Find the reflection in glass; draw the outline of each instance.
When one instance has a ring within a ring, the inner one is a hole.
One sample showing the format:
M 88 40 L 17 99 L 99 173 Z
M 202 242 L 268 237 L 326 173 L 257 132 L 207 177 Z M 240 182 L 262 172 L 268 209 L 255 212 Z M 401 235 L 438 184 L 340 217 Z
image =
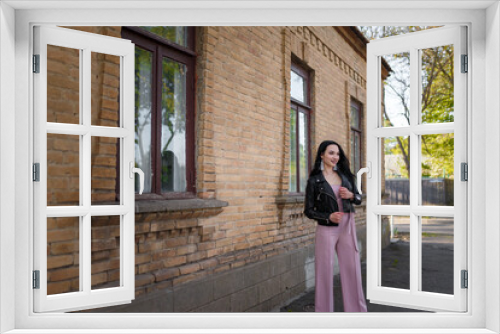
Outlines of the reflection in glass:
M 120 82 L 120 57 L 118 56 L 94 52 L 91 52 L 91 125 L 119 127 L 119 118 L 120 108 L 119 104 Z
M 300 184 L 300 191 L 303 192 L 305 191 L 308 175 L 308 158 L 307 154 L 308 140 L 307 131 L 308 127 L 307 118 L 305 114 L 299 111 L 299 152 Z
M 162 112 L 161 118 L 162 126 L 161 151 L 161 186 L 162 192 L 182 192 L 186 190 L 186 133 L 186 77 L 187 67 L 183 64 L 171 60 L 167 58 L 163 58 L 162 77 L 162 102 L 161 100 Z
M 141 28 L 167 40 L 185 47 L 187 47 L 187 41 L 188 31 L 187 27 L 179 26 L 143 26 L 139 28 Z
M 75 135 L 51 134 L 47 134 L 47 206 L 63 206 L 80 205 L 80 156 L 80 137 Z
M 91 280 L 91 285 L 93 290 L 120 286 L 120 230 L 121 216 L 93 216 L 91 220 L 91 271 L 92 275 Z
M 442 123 L 454 121 L 454 50 L 453 45 L 449 45 L 420 50 L 421 62 L 421 78 L 422 82 L 421 101 L 422 124 L 431 123 Z
M 307 97 L 307 87 L 304 78 L 292 70 L 291 73 L 291 97 L 297 100 L 306 104 L 308 104 Z
M 91 137 L 91 144 L 91 202 L 92 205 L 119 205 L 120 203 L 118 194 L 117 194 L 119 182 L 120 181 L 118 171 L 119 162 L 117 154 L 120 140 L 118 138 L 98 137 Z
M 410 124 L 410 56 L 409 52 L 404 52 L 402 53 L 382 56 L 386 61 L 391 64 L 392 71 L 389 76 L 384 82 L 383 91 L 383 102 L 384 106 L 383 110 L 382 123 L 382 127 L 407 126 Z
M 409 136 L 403 136 L 401 137 L 391 137 L 381 138 L 384 156 L 382 172 L 384 172 L 385 182 L 385 195 L 382 204 L 389 205 L 409 205 L 410 187 L 409 177 L 410 173 L 410 155 Z
M 58 218 L 47 218 L 47 295 L 57 294 L 80 291 L 80 279 L 79 281 L 80 269 L 79 264 L 81 259 L 79 258 L 80 250 L 79 235 L 80 217 L 60 217 Z
M 427 205 L 454 206 L 454 133 L 448 133 L 446 134 L 425 135 L 421 136 L 422 160 L 421 164 L 422 168 L 422 192 L 421 205 Z
M 141 169 L 145 173 L 144 182 L 144 193 L 150 193 L 152 188 L 151 149 L 151 133 L 152 93 L 151 89 L 152 85 L 152 53 L 136 46 L 135 49 L 135 162 L 135 166 Z M 139 193 L 139 180 L 137 174 L 135 177 L 135 192 Z
M 360 159 L 361 153 L 361 137 L 360 133 L 356 131 L 352 131 L 351 134 L 350 142 L 351 146 L 351 169 L 354 174 L 356 174 L 359 170 L 361 167 L 361 163 Z
M 421 291 L 449 294 L 453 294 L 454 264 L 454 218 L 432 217 L 421 217 L 422 245 L 421 243 L 422 279 Z
M 361 167 L 361 109 L 360 111 L 361 106 L 353 100 L 351 101 L 350 120 L 351 130 L 350 143 L 351 147 L 350 154 L 350 158 L 351 170 L 355 175 Z
M 297 192 L 297 132 L 296 128 L 297 124 L 296 125 L 297 119 L 297 111 L 291 108 L 290 132 L 290 170 L 289 175 L 290 179 L 289 186 L 289 192 Z
M 381 221 L 380 230 L 382 238 L 381 247 L 381 279 L 380 286 L 404 289 L 410 289 L 410 216 L 381 216 Z M 393 237 L 391 242 L 390 238 L 391 232 Z
M 357 129 L 361 129 L 360 110 L 358 105 L 356 104 L 358 103 L 351 103 L 350 118 L 350 123 L 351 127 Z
M 51 45 L 47 45 L 47 121 L 52 122 L 76 124 L 80 124 L 79 108 L 80 104 L 80 50 Z

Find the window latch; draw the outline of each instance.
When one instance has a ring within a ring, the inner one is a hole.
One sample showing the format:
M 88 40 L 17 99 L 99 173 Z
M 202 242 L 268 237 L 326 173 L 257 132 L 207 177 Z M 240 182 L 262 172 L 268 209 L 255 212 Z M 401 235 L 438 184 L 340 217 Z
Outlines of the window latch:
M 367 162 L 367 167 L 361 168 L 357 173 L 357 187 L 360 195 L 361 193 L 362 195 L 361 185 L 362 179 L 361 177 L 363 173 L 367 173 L 367 177 L 370 178 L 371 178 L 371 162 Z
M 134 162 L 132 161 L 130 161 L 129 166 L 129 175 L 131 179 L 134 179 L 134 173 L 140 174 L 139 175 L 139 185 L 140 187 L 139 194 L 142 194 L 144 189 L 144 172 L 139 168 L 134 167 Z

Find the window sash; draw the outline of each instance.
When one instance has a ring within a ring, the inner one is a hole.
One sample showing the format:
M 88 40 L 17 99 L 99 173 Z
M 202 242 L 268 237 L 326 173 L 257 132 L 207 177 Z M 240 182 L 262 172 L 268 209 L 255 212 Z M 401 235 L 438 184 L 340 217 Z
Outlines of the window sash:
M 466 127 L 467 104 L 464 98 L 467 92 L 466 85 L 467 76 L 460 72 L 460 56 L 465 50 L 465 28 L 460 26 L 445 27 L 382 39 L 370 44 L 367 49 L 368 59 L 368 78 L 373 84 L 368 87 L 367 138 L 368 161 L 372 163 L 372 178 L 368 179 L 367 224 L 367 297 L 375 303 L 393 305 L 403 304 L 420 309 L 465 312 L 468 306 L 468 291 L 460 286 L 460 270 L 470 270 L 471 266 L 467 261 L 468 252 L 467 229 L 467 182 L 461 182 L 458 174 L 454 181 L 454 207 L 422 206 L 418 205 L 422 185 L 421 178 L 421 153 L 419 135 L 424 134 L 455 132 L 454 161 L 455 171 L 460 171 L 460 162 L 467 162 L 467 144 Z M 419 48 L 453 44 L 456 50 L 454 59 L 455 123 L 427 124 L 419 124 L 420 109 L 419 105 L 420 55 Z M 422 272 L 422 244 L 419 220 L 420 216 L 454 217 L 454 244 L 453 295 L 420 291 Z M 380 124 L 381 114 L 380 76 L 382 55 L 410 50 L 411 62 L 411 91 L 410 122 L 409 126 L 394 128 L 385 128 Z M 380 257 L 381 242 L 380 229 L 380 210 L 389 215 L 410 215 L 410 290 L 388 288 L 381 286 L 380 279 L 382 271 Z M 407 132 L 410 137 L 410 172 L 410 205 L 405 208 L 381 205 L 381 176 L 382 156 L 381 137 L 385 137 L 396 132 Z
M 134 197 L 132 191 L 132 182 L 128 176 L 129 164 L 133 164 L 133 94 L 133 44 L 125 40 L 61 28 L 39 26 L 35 28 L 34 51 L 40 55 L 40 70 L 33 78 L 35 91 L 34 100 L 35 119 L 34 124 L 35 144 L 33 150 L 34 160 L 40 164 L 40 181 L 34 188 L 34 217 L 33 246 L 34 250 L 33 269 L 40 271 L 40 288 L 33 291 L 35 312 L 67 311 L 100 307 L 106 304 L 117 304 L 131 301 L 134 297 L 135 278 L 134 273 Z M 55 45 L 78 50 L 80 54 L 79 115 L 81 124 L 47 123 L 47 114 L 48 65 L 47 45 Z M 77 217 L 79 228 L 78 252 L 79 256 L 79 292 L 63 293 L 48 295 L 47 217 Z M 53 133 L 79 135 L 79 206 L 47 206 L 47 135 Z M 120 56 L 120 127 L 113 128 L 91 125 L 91 52 Z M 91 241 L 92 216 L 120 216 L 120 286 L 115 288 L 96 290 L 91 285 Z M 105 136 L 118 139 L 123 145 L 118 154 L 119 171 L 122 195 L 120 205 L 92 205 L 91 146 L 91 138 Z
M 123 27 L 122 36 L 133 41 L 138 46 L 153 53 L 152 76 L 152 90 L 151 137 L 151 172 L 152 176 L 151 185 L 151 192 L 135 197 L 138 200 L 195 198 L 195 187 L 196 173 L 195 169 L 194 150 L 195 135 L 194 122 L 195 95 L 194 90 L 195 54 L 188 49 L 163 39 L 138 27 Z M 161 155 L 162 129 L 162 110 L 161 106 L 162 92 L 162 70 L 164 57 L 186 66 L 187 70 L 186 81 L 186 109 L 185 132 L 185 142 L 186 146 L 185 159 L 186 164 L 185 173 L 186 191 L 180 191 L 162 192 L 161 179 L 162 162 Z M 193 26 L 188 28 L 188 40 L 190 48 L 194 49 L 194 43 L 195 31 Z

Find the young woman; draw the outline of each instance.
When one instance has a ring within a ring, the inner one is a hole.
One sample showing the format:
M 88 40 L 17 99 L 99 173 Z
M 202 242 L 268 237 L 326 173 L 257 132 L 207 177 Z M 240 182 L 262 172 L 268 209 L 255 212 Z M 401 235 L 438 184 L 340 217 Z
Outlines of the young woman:
M 366 312 L 367 308 L 362 287 L 361 274 L 361 268 L 356 236 L 354 204 L 361 205 L 361 198 L 354 182 L 354 176 L 350 170 L 349 162 L 339 144 L 333 141 L 323 141 L 318 149 L 314 166 L 307 183 L 304 214 L 309 218 L 317 220 L 315 251 L 315 312 L 334 312 L 333 285 L 333 274 L 334 252 L 336 252 L 340 269 L 341 283 L 345 312 Z

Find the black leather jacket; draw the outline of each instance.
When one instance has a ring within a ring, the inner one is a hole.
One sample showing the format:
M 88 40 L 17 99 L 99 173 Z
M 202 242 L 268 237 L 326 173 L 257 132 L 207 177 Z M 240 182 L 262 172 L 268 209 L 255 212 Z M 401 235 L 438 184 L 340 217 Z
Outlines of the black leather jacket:
M 305 204 L 304 213 L 308 218 L 316 220 L 320 225 L 331 226 L 338 226 L 338 224 L 328 220 L 331 213 L 339 211 L 336 197 L 333 190 L 324 177 L 323 173 L 319 173 L 308 178 L 305 196 Z M 358 191 L 356 186 L 344 175 L 338 172 L 342 181 L 341 186 L 346 188 L 355 194 L 352 200 L 342 198 L 343 212 L 355 212 L 354 204 L 358 205 L 362 203 L 362 198 Z

